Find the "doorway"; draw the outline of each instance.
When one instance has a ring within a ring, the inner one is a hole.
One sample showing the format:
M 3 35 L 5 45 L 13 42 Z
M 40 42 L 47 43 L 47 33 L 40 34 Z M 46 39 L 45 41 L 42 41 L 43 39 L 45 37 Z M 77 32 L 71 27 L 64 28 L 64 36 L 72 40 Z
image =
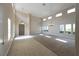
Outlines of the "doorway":
M 19 36 L 24 35 L 25 29 L 24 31 L 25 27 L 24 24 L 19 24 Z

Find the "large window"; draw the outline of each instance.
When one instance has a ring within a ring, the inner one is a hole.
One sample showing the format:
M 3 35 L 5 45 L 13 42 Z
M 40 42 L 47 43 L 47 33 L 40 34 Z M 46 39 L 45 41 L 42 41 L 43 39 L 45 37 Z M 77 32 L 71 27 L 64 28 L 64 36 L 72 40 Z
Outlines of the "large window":
M 48 32 L 48 26 L 43 26 L 42 29 L 44 32 Z
M 60 25 L 60 33 L 64 33 L 64 25 Z
M 71 26 L 72 28 L 71 24 L 66 24 L 66 33 L 71 34 L 72 29 Z
M 75 34 L 75 24 L 67 24 L 63 25 L 60 25 L 60 33 L 64 33 L 73 34 L 71 33 Z

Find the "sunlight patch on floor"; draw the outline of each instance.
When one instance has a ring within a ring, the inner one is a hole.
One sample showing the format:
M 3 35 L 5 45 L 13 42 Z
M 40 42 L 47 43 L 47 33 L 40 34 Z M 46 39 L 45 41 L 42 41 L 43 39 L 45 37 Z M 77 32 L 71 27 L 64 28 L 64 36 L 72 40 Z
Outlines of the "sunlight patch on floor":
M 53 37 L 42 34 L 39 34 L 39 35 L 44 36 L 48 38 L 52 38 Z
M 45 34 L 40 34 L 42 36 Z
M 49 38 L 53 38 L 50 36 L 45 36 L 45 37 Z
M 60 39 L 61 38 L 56 38 L 56 40 L 64 43 L 67 43 L 68 41 Z M 39 35 L 44 36 L 48 38 L 52 38 L 52 37 L 47 35 L 41 34 Z
M 19 40 L 24 39 L 33 38 L 34 36 L 29 35 L 27 36 L 20 36 L 15 38 L 15 40 Z
M 56 39 L 56 40 L 64 43 L 67 43 L 67 41 L 57 38 Z

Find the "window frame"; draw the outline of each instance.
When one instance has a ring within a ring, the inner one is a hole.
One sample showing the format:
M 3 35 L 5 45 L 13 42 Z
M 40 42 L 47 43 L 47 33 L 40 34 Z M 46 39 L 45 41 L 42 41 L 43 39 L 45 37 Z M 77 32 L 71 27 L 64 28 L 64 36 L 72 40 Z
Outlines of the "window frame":
M 60 24 L 60 31 L 58 32 L 63 33 L 65 32 L 65 27 L 63 23 L 61 26 Z M 61 30 L 61 27 L 63 27 L 63 30 Z
M 72 33 L 72 25 L 73 24 L 66 24 L 65 27 L 65 33 L 70 34 Z M 71 27 L 70 26 L 70 30 L 69 32 L 67 28 L 68 26 L 67 25 L 70 25 Z

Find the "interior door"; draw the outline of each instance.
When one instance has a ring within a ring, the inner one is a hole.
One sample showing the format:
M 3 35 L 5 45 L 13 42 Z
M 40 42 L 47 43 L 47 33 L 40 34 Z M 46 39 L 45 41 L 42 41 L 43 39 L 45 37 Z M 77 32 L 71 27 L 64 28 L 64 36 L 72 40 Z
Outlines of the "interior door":
M 24 35 L 24 30 L 25 32 L 24 28 L 24 24 L 19 24 L 19 33 L 20 37 L 22 35 Z

